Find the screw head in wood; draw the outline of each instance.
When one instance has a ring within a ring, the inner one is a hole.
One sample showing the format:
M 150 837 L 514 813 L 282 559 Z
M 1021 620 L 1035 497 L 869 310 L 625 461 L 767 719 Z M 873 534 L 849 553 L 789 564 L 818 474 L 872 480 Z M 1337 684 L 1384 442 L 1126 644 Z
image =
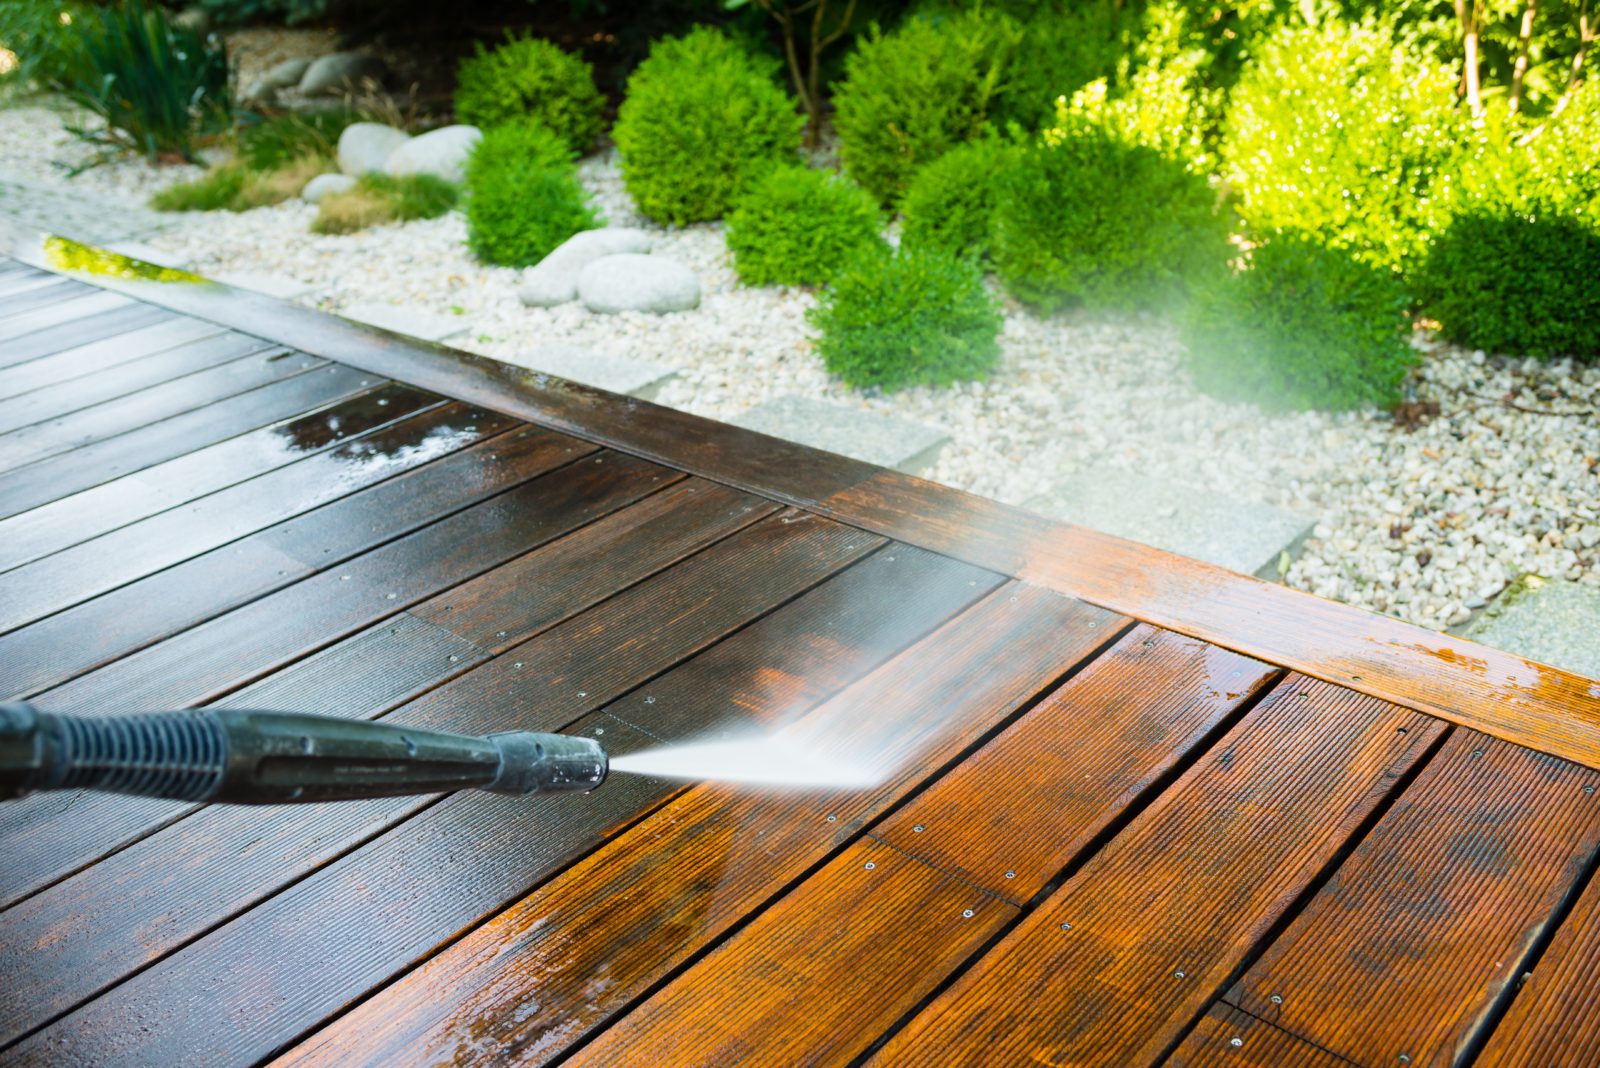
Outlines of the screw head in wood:
M 963 917 L 970 918 L 974 916 L 974 910 L 970 909 L 965 909 L 963 912 Z
M 1236 1048 L 1242 1047 L 1243 1043 L 1241 1038 L 1235 1037 L 1230 1040 L 1230 1045 Z

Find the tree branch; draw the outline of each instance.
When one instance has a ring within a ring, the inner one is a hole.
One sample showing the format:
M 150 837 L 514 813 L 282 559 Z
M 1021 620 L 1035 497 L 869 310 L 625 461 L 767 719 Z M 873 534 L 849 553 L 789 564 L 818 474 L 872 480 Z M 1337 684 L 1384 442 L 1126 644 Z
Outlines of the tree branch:
M 1536 12 L 1537 0 L 1527 0 L 1520 27 L 1517 52 L 1509 101 L 1509 110 L 1513 115 L 1519 110 L 1523 91 L 1524 81 L 1529 61 L 1529 49 Z

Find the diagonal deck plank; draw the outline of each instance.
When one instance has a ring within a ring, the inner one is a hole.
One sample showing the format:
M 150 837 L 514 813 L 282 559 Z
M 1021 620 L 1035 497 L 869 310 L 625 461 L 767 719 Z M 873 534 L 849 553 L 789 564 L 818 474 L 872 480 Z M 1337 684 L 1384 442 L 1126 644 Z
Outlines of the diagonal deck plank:
M 126 332 L 173 321 L 174 315 L 146 304 L 131 304 L 37 331 L 6 341 L 0 348 L 0 371 L 9 372 L 13 368 L 26 368 L 30 362 L 103 340 L 114 339 Z
M 175 346 L 229 333 L 222 327 L 194 319 L 168 317 L 147 325 L 134 327 L 124 332 L 7 368 L 0 375 L 0 398 L 11 399 L 42 389 L 93 376 L 126 363 L 142 359 Z
M 1164 1064 L 1170 1068 L 1349 1068 L 1350 1062 L 1318 1048 L 1259 1019 L 1226 1005 L 1218 1005 L 1206 1014 Z

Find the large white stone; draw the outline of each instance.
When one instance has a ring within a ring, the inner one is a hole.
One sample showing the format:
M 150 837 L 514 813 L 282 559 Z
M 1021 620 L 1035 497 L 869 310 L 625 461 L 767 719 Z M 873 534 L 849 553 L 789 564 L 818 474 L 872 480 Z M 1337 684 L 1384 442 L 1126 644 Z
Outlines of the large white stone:
M 653 400 L 665 384 L 676 377 L 676 372 L 645 361 L 562 343 L 547 343 L 503 358 L 506 362 L 615 393 Z
M 300 195 L 303 200 L 312 203 L 317 203 L 327 196 L 348 191 L 357 184 L 357 178 L 344 174 L 321 174 L 311 179 L 302 190 Z
M 387 66 L 377 57 L 363 52 L 340 52 L 318 58 L 310 64 L 299 81 L 298 90 L 305 95 L 336 94 L 361 89 L 367 81 L 381 82 L 387 73 Z
M 580 272 L 578 282 L 578 298 L 592 311 L 606 313 L 633 311 L 660 313 L 689 310 L 698 307 L 701 294 L 698 278 L 689 268 L 671 259 L 640 254 L 628 253 L 602 257 L 592 262 Z
M 342 174 L 357 176 L 371 172 L 383 172 L 392 152 L 411 139 L 404 131 L 381 123 L 362 122 L 351 124 L 342 131 L 337 146 L 337 159 Z
M 580 272 L 591 263 L 605 256 L 627 253 L 647 253 L 652 245 L 652 236 L 647 232 L 639 229 L 607 227 L 578 233 L 561 244 L 537 264 L 525 271 L 517 292 L 519 299 L 528 306 L 549 307 L 577 299 L 577 282 Z
M 428 174 L 459 185 L 464 179 L 464 169 L 468 157 L 482 136 L 478 127 L 467 125 L 452 125 L 428 132 L 410 139 L 396 148 L 388 158 L 385 170 L 393 176 Z

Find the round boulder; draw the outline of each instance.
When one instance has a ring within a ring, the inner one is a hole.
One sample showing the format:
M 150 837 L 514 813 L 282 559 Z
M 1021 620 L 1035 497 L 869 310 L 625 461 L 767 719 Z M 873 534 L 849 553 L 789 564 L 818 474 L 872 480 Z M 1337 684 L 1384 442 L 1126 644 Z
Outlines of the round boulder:
M 576 233 L 524 273 L 517 294 L 524 305 L 543 307 L 555 306 L 576 299 L 578 277 L 584 267 L 602 257 L 624 253 L 641 253 L 650 250 L 652 238 L 648 232 L 632 228 L 608 227 Z
M 699 281 L 690 269 L 674 260 L 637 253 L 626 253 L 601 257 L 582 269 L 578 279 L 578 297 L 590 311 L 605 313 L 636 311 L 659 313 L 689 310 L 698 307 L 701 294 Z
M 337 159 L 342 174 L 358 176 L 370 172 L 383 172 L 392 153 L 411 138 L 403 131 L 380 123 L 360 122 L 346 127 L 340 135 L 337 147 Z
M 357 184 L 357 178 L 344 174 L 329 174 L 320 174 L 312 179 L 301 189 L 300 198 L 311 203 L 317 203 L 327 196 L 348 191 Z
M 305 95 L 337 94 L 362 88 L 365 81 L 381 82 L 387 74 L 387 66 L 377 57 L 363 52 L 340 52 L 321 57 L 312 62 L 305 71 L 297 88 Z
M 256 84 L 268 89 L 288 89 L 297 87 L 300 83 L 311 64 L 311 60 L 304 58 L 283 60 L 271 68 L 258 78 Z
M 397 147 L 388 158 L 385 169 L 389 175 L 396 177 L 419 174 L 429 174 L 449 182 L 460 184 L 464 179 L 464 170 L 467 158 L 482 136 L 478 127 L 469 125 L 451 125 L 422 134 Z

